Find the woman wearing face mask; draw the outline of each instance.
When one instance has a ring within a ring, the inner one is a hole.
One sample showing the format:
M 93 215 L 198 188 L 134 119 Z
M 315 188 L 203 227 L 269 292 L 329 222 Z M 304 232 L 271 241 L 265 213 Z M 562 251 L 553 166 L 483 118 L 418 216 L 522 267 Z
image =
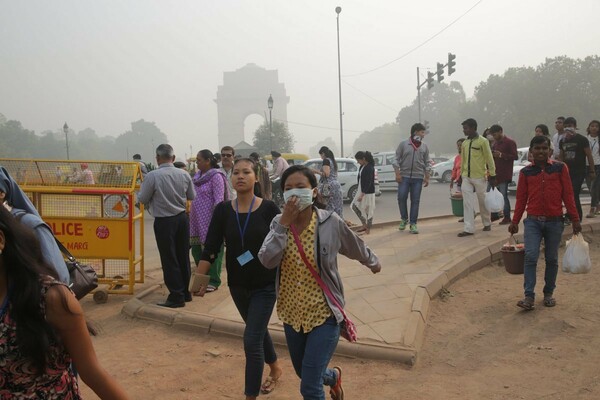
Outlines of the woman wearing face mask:
M 362 227 L 357 230 L 358 233 L 363 232 L 368 235 L 372 226 L 373 217 L 375 206 L 375 175 L 374 160 L 370 152 L 359 151 L 355 154 L 355 158 L 360 165 L 358 176 L 358 185 L 359 189 L 356 194 L 351 206 L 354 211 L 362 223 Z
M 195 273 L 204 275 L 208 272 L 224 241 L 227 243 L 226 262 L 229 289 L 234 302 L 246 325 L 244 332 L 244 348 L 246 357 L 245 378 L 245 390 L 246 400 L 255 399 L 260 393 L 267 394 L 273 391 L 282 373 L 268 329 L 268 325 L 276 299 L 275 280 L 275 271 L 264 268 L 257 256 L 263 241 L 268 233 L 271 220 L 279 213 L 279 209 L 272 201 L 263 199 L 254 195 L 254 186 L 257 181 L 256 166 L 253 160 L 242 157 L 233 164 L 231 180 L 233 188 L 238 194 L 235 200 L 222 202 L 215 207 L 206 238 L 206 243 Z M 270 373 L 261 386 L 261 381 L 265 362 L 269 365 Z M 203 296 L 207 287 L 202 287 L 198 295 Z
M 342 218 L 332 211 L 320 209 L 321 204 L 317 202 L 317 181 L 310 169 L 301 165 L 294 165 L 287 169 L 282 176 L 281 183 L 286 202 L 282 214 L 274 217 L 271 228 L 257 256 L 266 268 L 278 268 L 278 295 L 277 310 L 280 319 L 283 323 L 289 352 L 296 373 L 301 379 L 300 391 L 304 399 L 324 399 L 323 385 L 330 386 L 330 394 L 333 400 L 343 400 L 342 371 L 340 367 L 327 368 L 335 349 L 340 335 L 340 324 L 343 320 L 342 311 L 329 298 L 315 279 L 298 252 L 303 251 L 312 269 L 316 270 L 325 285 L 340 306 L 344 307 L 343 287 L 337 264 L 338 252 L 360 262 L 376 273 L 382 269 L 377 257 L 354 232 L 349 229 Z

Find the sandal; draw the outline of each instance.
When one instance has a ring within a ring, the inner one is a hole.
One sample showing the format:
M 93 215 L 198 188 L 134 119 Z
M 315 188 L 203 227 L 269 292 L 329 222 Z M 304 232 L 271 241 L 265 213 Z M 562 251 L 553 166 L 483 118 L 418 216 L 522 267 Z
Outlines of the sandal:
M 280 378 L 275 378 L 269 375 L 265 380 L 261 386 L 261 394 L 270 394 L 277 386 L 279 379 Z
M 332 400 L 343 400 L 344 398 L 344 392 L 342 386 L 342 368 L 337 366 L 333 368 L 337 373 L 337 375 L 336 384 L 330 388 L 330 395 Z
M 219 289 L 217 288 L 219 287 L 216 287 L 212 285 L 208 285 L 206 289 L 207 294 L 208 293 L 213 292 Z
M 518 307 L 522 308 L 527 311 L 531 311 L 535 309 L 535 305 L 534 300 L 532 297 L 525 297 L 524 299 L 519 301 L 517 304 Z
M 556 304 L 556 300 L 550 295 L 544 297 L 543 304 L 546 307 L 554 307 Z

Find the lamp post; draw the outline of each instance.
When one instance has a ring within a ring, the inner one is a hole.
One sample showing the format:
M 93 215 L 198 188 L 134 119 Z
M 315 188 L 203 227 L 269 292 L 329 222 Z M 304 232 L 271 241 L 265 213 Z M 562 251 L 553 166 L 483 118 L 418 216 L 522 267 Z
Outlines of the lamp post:
M 69 154 L 69 149 L 68 134 L 69 128 L 66 122 L 65 123 L 63 127 L 63 131 L 65 134 L 66 142 L 66 146 L 67 160 L 69 160 L 70 159 Z
M 339 29 L 339 15 L 342 9 L 339 6 L 334 9 L 337 14 L 336 20 L 337 24 L 337 40 L 338 62 L 338 73 L 339 95 L 340 121 L 340 138 L 341 152 L 340 156 L 342 157 L 344 156 L 343 133 L 343 123 L 342 119 L 343 115 L 342 108 L 342 103 L 341 80 L 341 73 L 340 52 Z
M 270 146 L 270 151 L 273 151 L 272 140 L 273 133 L 272 132 L 272 119 L 273 99 L 271 93 L 268 99 L 269 116 L 269 120 Z

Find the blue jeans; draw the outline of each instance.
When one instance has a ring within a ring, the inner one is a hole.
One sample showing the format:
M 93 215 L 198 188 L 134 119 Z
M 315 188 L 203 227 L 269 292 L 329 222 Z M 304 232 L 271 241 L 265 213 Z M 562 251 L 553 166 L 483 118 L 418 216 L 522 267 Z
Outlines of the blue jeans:
M 300 392 L 304 400 L 325 400 L 325 395 L 323 389 L 323 385 L 334 386 L 337 380 L 335 371 L 327 366 L 334 352 L 338 342 L 340 334 L 340 327 L 334 317 L 330 317 L 323 324 L 312 329 L 309 333 L 297 332 L 288 324 L 284 324 L 284 329 L 291 360 L 297 375 L 301 380 Z
M 251 290 L 243 287 L 229 287 L 232 298 L 239 312 L 246 324 L 244 332 L 244 349 L 246 358 L 245 375 L 245 396 L 259 396 L 264 367 L 264 363 L 271 364 L 278 359 L 268 329 L 268 325 L 276 299 L 275 283 L 265 287 Z
M 591 202 L 590 207 L 597 207 L 600 200 L 600 165 L 595 165 L 594 170 L 595 168 L 595 178 L 593 181 L 586 175 L 586 183 L 591 193 Z
M 524 221 L 525 256 L 524 273 L 524 286 L 525 296 L 535 298 L 536 270 L 539 255 L 540 245 L 543 237 L 545 245 L 545 258 L 546 262 L 545 275 L 545 285 L 543 291 L 544 295 L 552 295 L 554 291 L 558 269 L 558 250 L 565 224 L 561 221 L 544 222 L 527 218 Z
M 420 198 L 423 185 L 423 179 L 411 178 L 403 177 L 401 182 L 398 185 L 398 194 L 397 196 L 401 219 L 405 221 L 409 221 L 410 224 L 416 224 L 417 222 L 419 210 Z M 409 216 L 407 206 L 408 194 L 410 193 L 410 219 Z
M 570 176 L 573 189 L 576 208 L 579 215 L 580 222 L 583 218 L 582 206 L 581 205 L 580 198 L 581 188 L 586 177 L 578 174 L 572 174 Z

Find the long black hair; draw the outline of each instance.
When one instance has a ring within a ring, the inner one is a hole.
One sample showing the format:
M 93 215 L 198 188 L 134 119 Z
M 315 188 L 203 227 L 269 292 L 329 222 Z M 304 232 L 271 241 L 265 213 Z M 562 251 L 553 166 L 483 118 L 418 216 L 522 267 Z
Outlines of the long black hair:
M 46 369 L 50 344 L 56 341 L 56 336 L 52 328 L 46 320 L 43 312 L 40 306 L 42 286 L 40 280 L 44 274 L 58 279 L 56 271 L 44 261 L 38 240 L 34 232 L 16 219 L 4 207 L 0 207 L 0 228 L 5 238 L 5 245 L 0 262 L 6 274 L 9 293 L 8 298 L 10 314 L 16 325 L 16 335 L 18 348 L 22 356 L 32 361 L 38 375 L 43 374 Z M 63 305 L 67 305 L 64 299 Z
M 333 167 L 336 172 L 338 171 L 338 167 L 333 152 L 326 146 L 322 146 L 319 150 L 319 155 L 323 154 L 333 162 Z
M 210 164 L 212 169 L 219 168 L 218 162 L 211 151 L 207 149 L 203 149 L 198 152 L 198 156 L 199 155 L 204 159 L 210 161 Z
M 374 164 L 374 159 L 371 152 L 367 151 L 359 151 L 355 154 L 355 158 L 356 160 L 363 159 L 369 164 L 375 165 Z
M 280 184 L 282 192 L 285 192 L 285 183 L 289 176 L 295 173 L 300 173 L 305 176 L 308 180 L 312 189 L 316 188 L 318 184 L 317 179 L 311 169 L 301 164 L 291 166 L 284 171 L 281 177 Z M 320 193 L 318 192 L 316 198 L 313 203 L 314 206 L 321 209 L 325 209 L 326 207 L 322 200 Z

